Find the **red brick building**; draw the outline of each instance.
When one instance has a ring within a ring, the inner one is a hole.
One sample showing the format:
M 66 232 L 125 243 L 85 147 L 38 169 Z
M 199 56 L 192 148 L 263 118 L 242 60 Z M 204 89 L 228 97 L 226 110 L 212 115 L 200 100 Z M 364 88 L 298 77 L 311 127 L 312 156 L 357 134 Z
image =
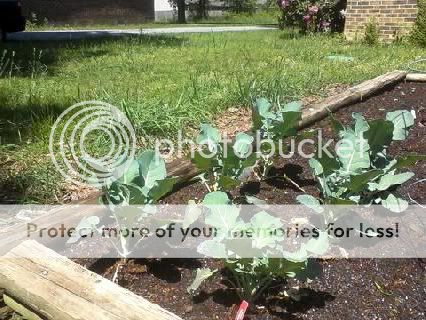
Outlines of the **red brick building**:
M 40 22 L 45 19 L 50 23 L 67 23 L 71 24 L 76 23 L 138 23 L 146 21 L 154 20 L 155 16 L 154 0 L 22 0 L 24 13 L 28 17 L 35 14 Z
M 417 0 L 348 0 L 347 4 L 345 32 L 346 37 L 350 40 L 363 38 L 366 24 L 373 18 L 377 24 L 379 29 L 381 40 L 390 41 L 400 36 L 407 34 L 411 29 L 417 15 Z

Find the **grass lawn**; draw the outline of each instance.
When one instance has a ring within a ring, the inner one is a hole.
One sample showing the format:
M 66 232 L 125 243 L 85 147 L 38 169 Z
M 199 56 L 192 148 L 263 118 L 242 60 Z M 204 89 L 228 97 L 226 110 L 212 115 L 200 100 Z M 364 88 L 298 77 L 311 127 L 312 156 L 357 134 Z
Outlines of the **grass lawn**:
M 174 137 L 181 128 L 197 128 L 200 121 L 206 121 L 230 107 L 247 107 L 250 103 L 250 97 L 260 95 L 287 101 L 298 99 L 307 95 L 323 95 L 326 87 L 333 84 L 352 84 L 368 79 L 397 68 L 404 68 L 408 62 L 424 53 L 421 49 L 403 44 L 373 47 L 357 43 L 349 44 L 340 38 L 322 35 L 311 37 L 289 37 L 288 33 L 276 30 L 242 33 L 198 34 L 150 37 L 146 36 L 92 41 L 13 43 L 0 44 L 0 135 L 2 139 L 0 149 L 0 189 L 12 191 L 19 201 L 53 202 L 57 200 L 63 186 L 50 161 L 47 147 L 51 124 L 59 114 L 74 103 L 89 100 L 101 100 L 125 109 L 139 135 L 152 138 L 161 136 Z M 328 54 L 341 54 L 353 56 L 354 61 L 350 63 L 330 61 L 325 58 Z

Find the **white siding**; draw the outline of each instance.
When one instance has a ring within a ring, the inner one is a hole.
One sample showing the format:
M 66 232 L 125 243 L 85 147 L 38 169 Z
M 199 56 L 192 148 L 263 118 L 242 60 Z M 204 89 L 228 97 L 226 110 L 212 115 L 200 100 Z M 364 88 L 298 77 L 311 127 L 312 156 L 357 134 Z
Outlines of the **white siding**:
M 155 10 L 156 12 L 161 11 L 170 11 L 174 9 L 170 6 L 168 0 L 155 0 Z

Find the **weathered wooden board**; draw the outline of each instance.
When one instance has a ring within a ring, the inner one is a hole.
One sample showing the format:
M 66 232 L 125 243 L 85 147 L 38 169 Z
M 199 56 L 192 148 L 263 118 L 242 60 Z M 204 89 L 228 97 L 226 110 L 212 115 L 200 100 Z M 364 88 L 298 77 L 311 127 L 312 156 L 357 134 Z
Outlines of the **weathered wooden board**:
M 362 100 L 371 96 L 383 89 L 402 81 L 406 78 L 407 72 L 403 71 L 393 71 L 371 80 L 366 81 L 356 86 L 350 88 L 340 94 L 328 98 L 317 104 L 310 106 L 308 111 L 304 112 L 300 126 L 300 128 L 305 128 L 318 121 L 327 117 L 330 112 L 334 112 L 343 107 L 362 101 Z
M 110 320 L 182 320 L 181 318 L 155 304 L 151 303 L 114 283 L 92 272 L 32 240 L 27 240 L 0 258 L 0 288 L 5 289 L 6 294 L 16 299 L 25 306 L 45 319 L 60 320 L 91 320 L 95 319 Z
M 182 183 L 191 179 L 196 176 L 199 172 L 197 168 L 193 165 L 189 159 L 177 159 L 166 165 L 167 172 L 169 176 L 172 176 L 181 177 L 180 182 Z
M 416 73 L 409 73 L 408 75 L 407 73 L 406 80 L 409 81 L 422 82 L 426 82 L 426 74 Z

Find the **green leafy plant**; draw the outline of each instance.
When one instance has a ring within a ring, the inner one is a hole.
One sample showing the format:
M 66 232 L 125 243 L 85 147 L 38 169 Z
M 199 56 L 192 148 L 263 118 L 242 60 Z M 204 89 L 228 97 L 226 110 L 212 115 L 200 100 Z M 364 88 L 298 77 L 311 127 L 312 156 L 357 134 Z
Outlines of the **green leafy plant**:
M 394 212 L 402 212 L 407 208 L 408 202 L 398 196 L 395 190 L 395 186 L 405 183 L 415 175 L 410 172 L 400 170 L 414 164 L 419 160 L 426 160 L 426 156 L 420 155 L 408 155 L 394 159 L 389 156 L 388 149 L 392 142 L 407 139 L 409 128 L 413 126 L 415 117 L 411 112 L 403 110 L 386 113 L 386 119 L 367 121 L 359 112 L 352 115 L 354 120 L 352 125 L 346 127 L 332 118 L 332 126 L 339 139 L 335 151 L 330 154 L 317 152 L 317 156 L 308 162 L 312 170 L 321 194 L 319 200 L 309 195 L 301 195 L 296 199 L 301 203 L 313 209 L 318 213 L 324 213 L 321 204 L 330 205 L 336 204 L 355 205 L 362 205 L 381 204 L 388 209 Z M 328 217 L 328 222 L 332 222 L 336 217 Z
M 262 177 L 266 177 L 272 165 L 274 160 L 279 154 L 279 150 L 285 148 L 279 143 L 282 143 L 283 139 L 297 135 L 297 130 L 302 114 L 300 110 L 302 105 L 300 102 L 292 102 L 283 106 L 279 105 L 275 107 L 265 98 L 259 98 L 254 103 L 252 107 L 252 113 L 253 131 L 259 135 L 260 141 L 265 140 L 272 141 L 274 145 L 272 150 L 272 145 L 268 143 L 263 143 L 258 147 L 261 160 L 259 164 L 262 169 L 261 172 Z
M 167 177 L 165 162 L 156 152 L 151 150 L 140 153 L 140 156 L 133 160 L 124 175 L 110 185 L 105 187 L 104 194 L 102 199 L 103 203 L 109 207 L 113 215 L 120 230 L 130 230 L 138 219 L 145 218 L 154 213 L 156 210 L 149 206 L 156 203 L 160 199 L 172 190 L 178 179 L 177 177 Z M 118 249 L 119 254 L 125 258 L 131 253 L 129 239 L 120 235 L 121 250 Z M 145 205 L 143 210 L 127 207 L 130 205 Z M 137 243 L 133 246 L 136 247 Z
M 107 185 L 103 188 L 103 195 L 101 199 L 101 203 L 107 205 L 116 223 L 117 230 L 131 230 L 139 219 L 148 217 L 156 212 L 151 205 L 156 203 L 161 198 L 171 191 L 178 179 L 177 177 L 167 177 L 165 162 L 156 152 L 149 150 L 143 152 L 137 157 L 131 161 L 128 168 L 118 179 Z M 94 230 L 102 233 L 101 229 L 96 228 L 100 221 L 98 217 L 90 217 L 82 220 L 76 230 L 73 237 L 67 242 L 72 243 L 78 241 L 82 234 L 81 230 L 86 233 Z M 120 256 L 125 259 L 130 254 L 137 244 L 132 244 L 127 236 L 127 232 L 119 232 L 120 246 L 115 246 Z M 133 205 L 145 205 L 140 208 L 130 207 Z
M 165 162 L 155 151 L 149 150 L 141 153 L 137 158 L 132 160 L 126 172 L 116 180 L 104 188 L 104 196 L 101 198 L 103 203 L 109 205 L 130 205 L 151 204 L 155 203 L 162 197 L 171 191 L 178 179 L 177 177 L 167 177 Z
M 379 28 L 376 20 L 374 19 L 370 19 L 368 23 L 367 23 L 365 27 L 364 40 L 366 44 L 373 46 L 378 44 L 379 42 Z
M 225 190 L 229 190 L 242 184 L 240 180 L 256 163 L 256 154 L 252 152 L 252 145 L 254 138 L 244 133 L 237 133 L 234 144 L 228 143 L 223 143 L 219 130 L 207 124 L 202 124 L 200 132 L 197 138 L 197 143 L 201 146 L 201 150 L 196 150 L 191 160 L 195 165 L 199 169 L 205 172 L 198 177 L 205 185 L 209 191 Z
M 328 249 L 328 235 L 324 233 L 319 233 L 319 237 L 315 239 L 310 239 L 307 243 L 303 244 L 297 252 L 286 252 L 282 245 L 283 237 L 276 235 L 273 231 L 284 226 L 282 221 L 278 218 L 271 215 L 265 211 L 261 211 L 253 215 L 249 221 L 245 221 L 240 213 L 241 208 L 234 205 L 230 202 L 226 193 L 220 192 L 213 192 L 206 195 L 203 202 L 204 206 L 209 209 L 204 222 L 216 230 L 215 237 L 201 243 L 198 248 L 198 252 L 208 257 L 217 258 L 225 258 L 225 267 L 230 275 L 227 279 L 237 291 L 241 299 L 251 302 L 257 299 L 261 294 L 273 281 L 285 278 L 305 275 L 308 267 L 308 258 L 311 253 L 322 254 Z M 207 279 L 218 271 L 205 268 L 198 270 L 194 281 L 188 289 L 189 294 L 195 292 L 203 281 Z M 246 235 L 246 237 L 232 238 L 231 234 Z M 278 255 L 286 258 L 268 258 L 273 255 Z
M 204 148 L 195 152 L 191 160 L 200 170 L 206 172 L 197 177 L 206 185 L 209 192 L 221 190 L 225 191 L 236 187 L 241 184 L 240 180 L 253 171 L 259 169 L 261 177 L 266 178 L 275 158 L 279 155 L 279 151 L 283 149 L 282 139 L 297 135 L 297 128 L 301 119 L 301 102 L 294 102 L 283 105 L 273 106 L 266 98 L 259 98 L 253 104 L 252 110 L 253 134 L 257 136 L 260 143 L 258 151 L 253 152 L 254 137 L 245 133 L 238 133 L 233 144 L 222 142 L 220 131 L 208 124 L 202 124 L 197 139 L 197 143 Z
M 49 24 L 47 18 L 41 19 L 39 19 L 39 18 L 35 12 L 31 12 L 29 16 L 26 21 L 26 30 L 32 31 L 35 30 L 39 29 L 48 25 Z
M 412 31 L 411 36 L 411 40 L 415 43 L 423 47 L 426 47 L 426 0 L 418 0 L 418 11 L 417 18 Z

